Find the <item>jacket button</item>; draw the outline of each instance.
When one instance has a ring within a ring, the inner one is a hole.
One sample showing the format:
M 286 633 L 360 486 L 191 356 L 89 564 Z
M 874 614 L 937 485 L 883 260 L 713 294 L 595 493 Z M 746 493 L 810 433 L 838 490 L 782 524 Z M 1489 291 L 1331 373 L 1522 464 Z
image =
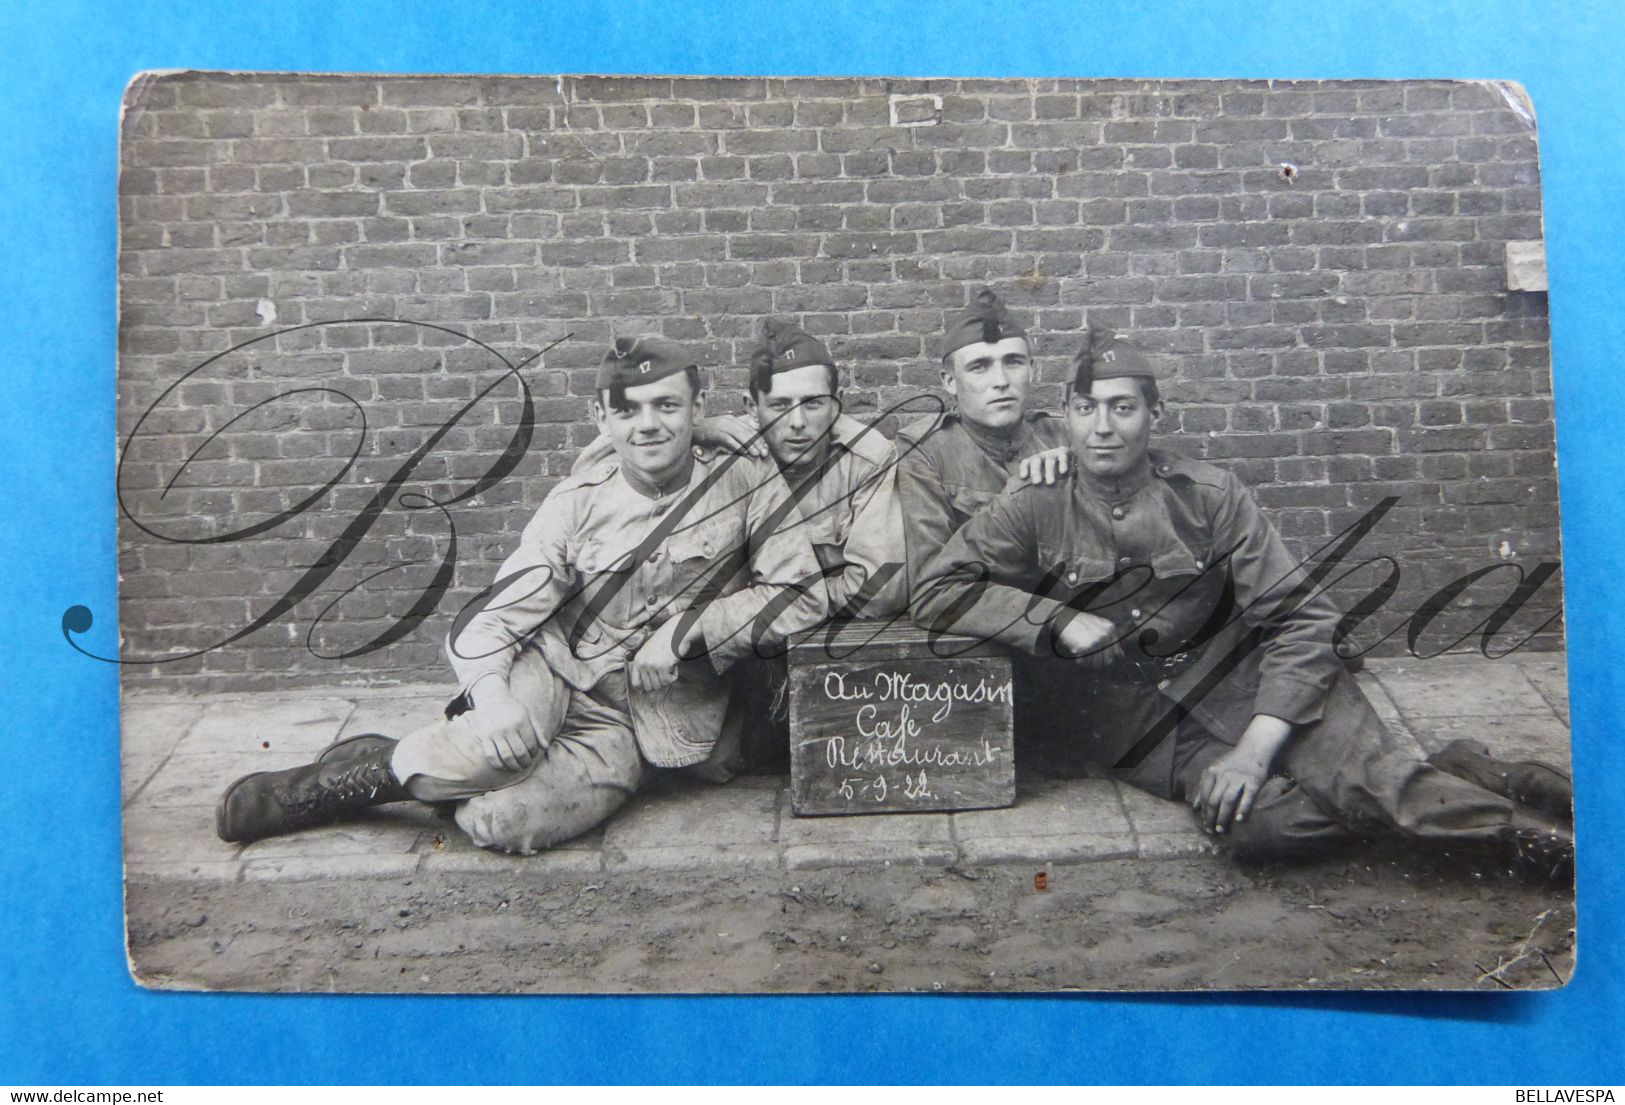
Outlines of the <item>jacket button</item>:
M 1069 582 L 1075 583 L 1077 579 L 1077 574 L 1074 570 L 1073 572 L 1069 572 L 1067 578 Z
M 1120 506 L 1112 508 L 1112 514 L 1113 518 L 1121 520 L 1125 517 L 1125 511 L 1123 507 Z
M 661 557 L 661 551 L 657 548 L 648 556 L 648 562 L 655 563 L 659 561 Z
M 646 597 L 646 604 L 650 607 L 655 607 L 659 602 L 659 596 L 651 594 Z
M 1204 561 L 1198 558 L 1195 562 L 1196 568 L 1201 569 L 1205 567 Z
M 1170 685 L 1170 680 L 1164 679 L 1158 682 L 1157 686 L 1159 690 L 1167 690 Z
M 1130 617 L 1137 620 L 1142 617 L 1142 613 L 1138 608 L 1130 611 Z
M 1166 475 L 1171 471 L 1171 466 L 1166 463 L 1158 466 L 1157 470 L 1159 474 Z

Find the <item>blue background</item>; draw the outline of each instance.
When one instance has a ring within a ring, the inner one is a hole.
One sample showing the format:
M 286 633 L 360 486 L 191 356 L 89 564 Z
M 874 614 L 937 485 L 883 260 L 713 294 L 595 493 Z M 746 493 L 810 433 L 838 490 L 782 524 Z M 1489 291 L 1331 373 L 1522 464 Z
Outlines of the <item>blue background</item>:
M 1484 1081 L 1527 1085 L 1622 1080 L 1621 802 L 1625 756 L 1609 717 L 1621 696 L 1621 513 L 1617 478 L 1622 318 L 1625 140 L 1625 5 L 1614 2 L 1186 3 L 695 3 L 379 5 L 318 2 L 40 5 L 0 4 L 0 302 L 1 546 L 0 671 L 0 1083 L 732 1081 Z M 109 619 L 116 603 L 113 490 L 117 116 L 122 86 L 139 69 L 179 67 L 319 71 L 1137 77 L 1512 78 L 1528 87 L 1539 116 L 1549 257 L 1581 854 L 1580 972 L 1567 991 L 1533 995 L 1344 995 L 1215 997 L 482 999 L 262 997 L 143 993 L 128 979 L 122 947 L 116 670 L 69 650 L 57 627 L 63 609 L 82 602 Z

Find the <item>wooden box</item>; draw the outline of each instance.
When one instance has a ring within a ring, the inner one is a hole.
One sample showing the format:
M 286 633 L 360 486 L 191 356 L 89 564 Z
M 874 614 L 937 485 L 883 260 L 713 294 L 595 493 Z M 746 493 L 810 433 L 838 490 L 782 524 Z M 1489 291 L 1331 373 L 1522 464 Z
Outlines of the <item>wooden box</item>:
M 1009 653 L 1001 645 L 946 635 L 932 635 L 905 623 L 853 621 L 828 623 L 792 641 L 788 656 L 792 810 L 797 816 L 942 811 L 1011 806 L 1015 799 L 1012 721 L 1013 691 Z

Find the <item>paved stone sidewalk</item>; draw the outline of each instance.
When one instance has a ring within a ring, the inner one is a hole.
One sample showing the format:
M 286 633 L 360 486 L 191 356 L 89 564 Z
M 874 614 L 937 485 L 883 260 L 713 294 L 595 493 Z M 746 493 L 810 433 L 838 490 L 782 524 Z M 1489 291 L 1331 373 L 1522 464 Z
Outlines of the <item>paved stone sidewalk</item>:
M 374 809 L 365 820 L 241 846 L 222 843 L 214 834 L 213 805 L 224 786 L 240 774 L 301 764 L 340 736 L 372 731 L 400 735 L 441 709 L 450 691 L 443 685 L 218 696 L 130 694 L 123 703 L 123 779 L 126 863 L 129 874 L 194 880 L 384 878 L 452 870 L 544 877 L 548 872 L 614 872 L 640 869 L 751 868 L 788 869 L 895 864 L 1071 863 L 1119 857 L 1172 858 L 1211 852 L 1187 808 L 1105 780 L 1023 782 L 1015 808 L 962 813 L 796 819 L 790 812 L 784 777 L 743 777 L 724 787 L 676 781 L 640 794 L 604 827 L 548 853 L 524 859 L 483 852 L 426 806 L 408 803 Z M 1503 757 L 1537 757 L 1566 766 L 1569 759 L 1567 680 L 1563 654 L 1515 654 L 1495 662 L 1472 656 L 1372 661 L 1359 679 L 1380 714 L 1430 751 L 1461 735 L 1482 740 Z

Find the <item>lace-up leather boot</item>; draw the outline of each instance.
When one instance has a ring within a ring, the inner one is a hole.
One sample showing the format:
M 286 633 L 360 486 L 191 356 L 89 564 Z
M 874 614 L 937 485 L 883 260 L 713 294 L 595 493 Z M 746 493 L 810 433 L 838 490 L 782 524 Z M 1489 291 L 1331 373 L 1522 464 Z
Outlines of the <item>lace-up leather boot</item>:
M 411 797 L 389 768 L 393 745 L 388 748 L 377 748 L 347 759 L 329 760 L 281 771 L 256 773 L 241 778 L 227 788 L 217 808 L 217 834 L 226 842 L 249 842 L 289 832 L 334 823 L 361 809 Z
M 1573 790 L 1571 777 L 1554 767 L 1537 761 L 1512 762 L 1493 758 L 1484 744 L 1459 738 L 1428 758 L 1436 768 L 1555 818 L 1572 822 Z

